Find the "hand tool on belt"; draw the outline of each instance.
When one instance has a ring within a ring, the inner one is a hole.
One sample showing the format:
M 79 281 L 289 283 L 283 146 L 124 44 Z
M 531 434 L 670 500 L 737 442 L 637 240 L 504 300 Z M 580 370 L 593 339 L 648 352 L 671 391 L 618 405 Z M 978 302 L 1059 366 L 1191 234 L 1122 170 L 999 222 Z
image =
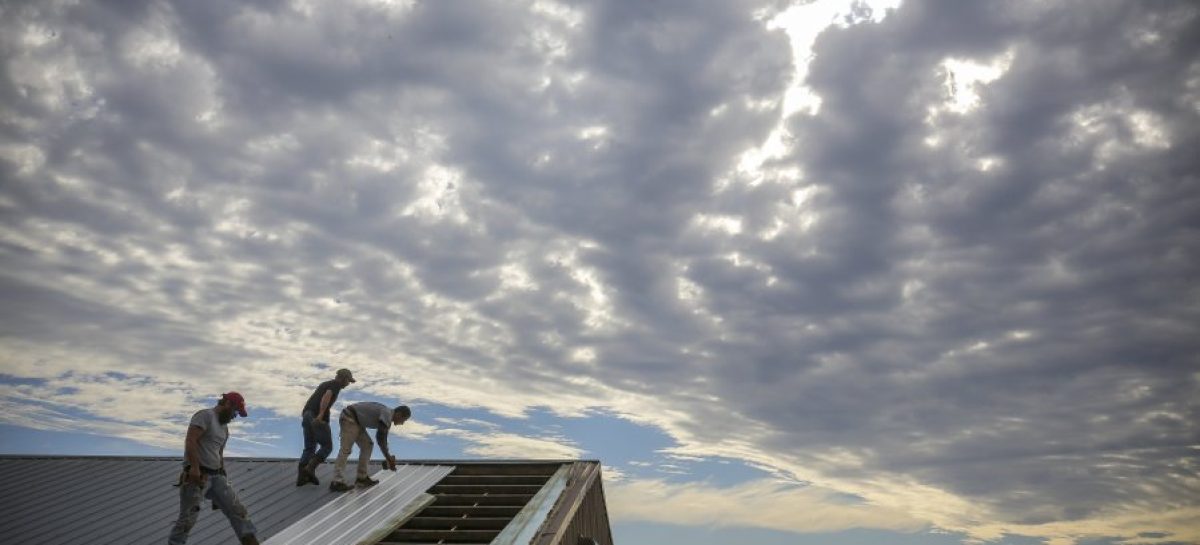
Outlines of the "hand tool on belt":
M 190 464 L 183 467 L 177 479 L 177 482 L 172 486 L 179 487 L 187 482 L 187 475 L 190 470 Z M 228 476 L 224 468 L 217 469 L 213 469 L 202 466 L 200 466 L 201 473 L 205 475 L 215 475 Z M 219 510 L 217 503 L 213 500 L 212 505 L 212 510 Z

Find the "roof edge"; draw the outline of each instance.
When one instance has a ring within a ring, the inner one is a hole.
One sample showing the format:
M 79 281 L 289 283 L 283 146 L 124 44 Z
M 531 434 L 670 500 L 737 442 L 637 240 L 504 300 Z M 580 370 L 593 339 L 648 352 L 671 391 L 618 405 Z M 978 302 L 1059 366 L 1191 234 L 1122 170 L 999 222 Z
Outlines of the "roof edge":
M 528 464 L 532 463 L 545 464 L 590 463 L 601 464 L 600 460 L 594 459 L 487 459 L 483 458 L 443 459 L 405 459 L 397 458 L 397 462 L 422 465 L 460 465 L 483 464 Z M 0 454 L 0 460 L 76 460 L 153 461 L 183 461 L 183 456 L 95 455 L 58 455 L 36 454 Z M 226 456 L 226 460 L 249 462 L 296 462 L 299 458 L 291 457 L 250 457 Z

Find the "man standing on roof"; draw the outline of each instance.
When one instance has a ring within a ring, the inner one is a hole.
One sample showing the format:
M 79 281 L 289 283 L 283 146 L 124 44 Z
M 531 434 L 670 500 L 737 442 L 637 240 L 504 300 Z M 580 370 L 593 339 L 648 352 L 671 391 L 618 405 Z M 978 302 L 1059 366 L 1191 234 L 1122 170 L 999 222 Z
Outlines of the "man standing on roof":
M 335 379 L 321 383 L 310 396 L 302 411 L 302 423 L 304 444 L 299 464 L 296 486 L 302 486 L 309 483 L 320 485 L 315 473 L 317 467 L 325 461 L 332 451 L 332 439 L 329 419 L 330 411 L 341 390 L 356 381 L 349 369 L 341 369 L 336 372 Z M 319 450 L 314 450 L 319 444 Z
M 228 437 L 228 423 L 237 415 L 247 417 L 243 395 L 236 392 L 224 393 L 213 408 L 199 410 L 192 416 L 185 440 L 184 467 L 177 484 L 180 488 L 180 512 L 169 537 L 169 545 L 184 545 L 198 517 L 203 499 L 207 498 L 218 508 L 224 512 L 242 545 L 258 545 L 257 531 L 247 511 L 238 498 L 226 475 L 223 453 Z
M 345 466 L 353 445 L 357 443 L 360 453 L 356 473 L 356 484 L 362 486 L 371 486 L 379 482 L 370 478 L 367 473 L 373 446 L 371 439 L 366 433 L 366 429 L 376 429 L 376 439 L 385 458 L 384 467 L 392 471 L 396 469 L 395 457 L 389 452 L 387 441 L 389 429 L 393 424 L 402 425 L 411 417 L 411 410 L 406 406 L 400 405 L 392 409 L 382 404 L 374 402 L 359 402 L 343 408 L 339 419 L 340 431 L 340 450 L 335 465 L 335 471 L 333 479 L 329 486 L 330 490 L 341 492 L 354 488 L 345 482 L 343 477 Z

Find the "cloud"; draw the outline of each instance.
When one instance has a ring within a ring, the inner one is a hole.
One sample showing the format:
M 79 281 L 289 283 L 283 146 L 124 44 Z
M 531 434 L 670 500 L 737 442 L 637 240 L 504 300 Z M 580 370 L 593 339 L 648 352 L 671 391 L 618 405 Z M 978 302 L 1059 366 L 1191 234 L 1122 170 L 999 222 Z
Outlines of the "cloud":
M 532 437 L 513 433 L 495 432 L 477 432 L 453 428 L 441 428 L 433 433 L 440 435 L 445 435 L 465 440 L 470 444 L 463 451 L 469 455 L 487 458 L 516 459 L 578 459 L 583 455 L 584 451 L 567 439 L 560 437 Z
M 670 484 L 662 481 L 634 479 L 606 485 L 607 502 L 613 518 L 683 525 L 697 525 L 723 527 L 755 527 L 797 532 L 831 532 L 859 527 L 879 528 L 907 532 L 918 531 L 924 525 L 901 512 L 872 506 L 831 491 L 797 486 L 770 480 L 755 480 L 732 487 L 718 487 L 703 483 Z
M 179 448 L 191 415 L 198 409 L 214 405 L 220 393 L 214 393 L 206 399 L 191 398 L 189 392 L 182 384 L 161 382 L 153 378 L 108 373 L 101 375 L 68 375 L 63 377 L 8 387 L 0 400 L 0 407 L 5 410 L 0 422 L 11 425 L 51 431 L 81 432 L 96 435 L 125 438 L 147 445 L 170 449 Z M 260 420 L 237 419 L 229 455 L 243 455 L 245 443 L 261 446 L 272 444 L 279 436 L 260 427 Z
M 704 314 L 720 317 L 725 338 L 742 339 L 734 364 L 717 368 L 714 388 L 746 416 L 774 427 L 773 452 L 838 450 L 853 454 L 813 476 L 814 461 L 798 460 L 799 473 L 822 483 L 902 474 L 985 507 L 981 517 L 1031 526 L 1051 521 L 1101 521 L 1106 510 L 1150 500 L 1168 510 L 1183 509 L 1195 493 L 1185 469 L 1196 435 L 1183 424 L 1196 418 L 1195 342 L 1183 333 L 1196 308 L 1186 278 L 1195 271 L 1193 231 L 1178 221 L 1195 212 L 1193 162 L 1178 144 L 1194 138 L 1195 104 L 1173 98 L 1187 95 L 1186 57 L 1196 44 L 1173 22 L 1197 17 L 1190 6 L 1171 14 L 1114 6 L 1095 7 L 1087 24 L 1076 24 L 1079 5 L 1036 14 L 947 3 L 911 2 L 880 23 L 828 30 L 818 39 L 806 82 L 822 99 L 819 114 L 799 113 L 789 123 L 791 151 L 780 167 L 803 166 L 802 181 L 770 174 L 727 188 L 725 216 L 769 226 L 773 215 L 805 209 L 813 222 L 788 237 L 756 237 L 754 227 L 723 237 L 731 253 L 701 256 L 690 269 L 695 291 L 707 294 Z M 956 110 L 962 95 L 947 91 L 948 61 L 996 67 L 970 87 L 980 101 Z M 733 360 L 728 343 L 713 343 L 714 362 Z M 788 203 L 788 197 L 805 186 L 814 188 L 802 207 Z M 947 527 L 973 527 L 969 517 L 933 518 Z M 1127 487 L 1150 479 L 1154 493 Z M 881 501 L 890 493 L 883 489 L 867 497 Z
M 1197 402 L 1197 210 L 1196 148 L 1200 93 L 1193 5 L 1094 2 L 982 4 L 914 0 L 853 6 L 703 3 L 447 3 L 307 5 L 284 2 L 122 5 L 41 2 L 3 8 L 0 155 L 0 366 L 3 404 L 35 404 L 55 427 L 97 430 L 161 445 L 177 444 L 176 422 L 223 390 L 242 390 L 257 415 L 295 416 L 312 386 L 337 366 L 356 370 L 355 396 L 480 408 L 510 418 L 541 408 L 561 417 L 606 411 L 669 433 L 676 456 L 736 458 L 808 488 L 713 489 L 704 485 L 640 484 L 657 497 L 707 498 L 729 491 L 833 510 L 837 524 L 928 524 L 986 539 L 1009 531 L 1058 540 L 1172 531 L 1165 539 L 1194 539 L 1177 523 L 1194 509 Z M 417 435 L 450 434 L 470 441 L 472 455 L 573 457 L 595 448 L 554 435 L 529 437 L 503 430 L 448 431 L 432 416 Z M 154 400 L 149 416 L 82 419 L 128 397 Z M 776 524 L 739 509 L 727 524 Z

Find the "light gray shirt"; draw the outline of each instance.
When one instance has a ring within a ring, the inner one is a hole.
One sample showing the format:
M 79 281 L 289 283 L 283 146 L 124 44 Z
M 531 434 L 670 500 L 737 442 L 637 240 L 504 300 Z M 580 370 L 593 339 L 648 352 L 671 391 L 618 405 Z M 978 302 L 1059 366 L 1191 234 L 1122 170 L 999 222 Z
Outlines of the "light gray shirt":
M 190 422 L 190 426 L 195 426 L 204 430 L 199 442 L 198 458 L 201 466 L 214 470 L 222 468 L 222 451 L 228 439 L 228 426 L 221 423 L 214 409 L 208 408 L 196 412 Z M 184 464 L 188 463 L 185 458 Z
M 357 417 L 360 426 L 366 428 L 388 430 L 392 426 L 393 410 L 385 405 L 375 402 L 359 402 L 349 406 Z

